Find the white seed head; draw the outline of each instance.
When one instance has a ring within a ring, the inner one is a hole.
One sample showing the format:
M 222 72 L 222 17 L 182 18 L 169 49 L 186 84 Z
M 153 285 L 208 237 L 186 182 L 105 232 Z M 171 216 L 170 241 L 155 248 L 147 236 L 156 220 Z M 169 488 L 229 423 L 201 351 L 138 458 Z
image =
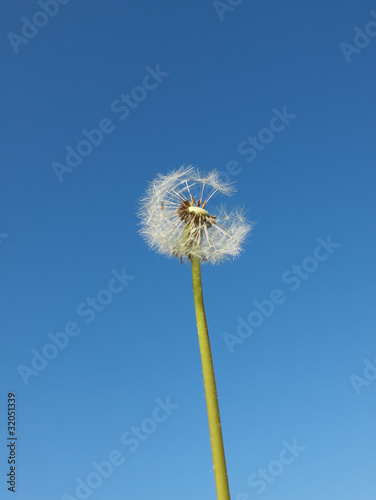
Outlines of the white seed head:
M 144 197 L 141 201 L 141 207 L 138 214 L 141 221 L 141 228 L 140 232 L 152 249 L 169 256 L 179 257 L 182 261 L 194 256 L 211 263 L 216 264 L 227 258 L 237 257 L 242 250 L 242 245 L 252 226 L 245 218 L 243 209 L 237 208 L 228 213 L 224 206 L 208 211 L 207 206 L 214 195 L 218 192 L 224 195 L 230 195 L 235 191 L 233 183 L 221 180 L 219 172 L 215 171 L 203 176 L 194 167 L 182 167 L 165 176 L 160 174 L 149 186 Z

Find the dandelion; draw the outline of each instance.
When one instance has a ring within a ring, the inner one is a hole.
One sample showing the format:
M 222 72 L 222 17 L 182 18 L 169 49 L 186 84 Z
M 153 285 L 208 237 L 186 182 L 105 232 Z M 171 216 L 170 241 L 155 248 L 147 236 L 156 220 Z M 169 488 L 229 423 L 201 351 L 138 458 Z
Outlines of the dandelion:
M 142 202 L 142 206 L 139 214 L 141 221 L 141 233 L 152 248 L 165 255 L 179 257 L 182 261 L 195 257 L 214 264 L 219 263 L 225 259 L 238 256 L 242 249 L 241 246 L 251 227 L 246 221 L 242 209 L 236 208 L 230 212 L 226 211 L 225 207 L 220 206 L 215 213 L 208 211 L 214 194 L 221 193 L 228 196 L 232 194 L 234 190 L 233 184 L 221 180 L 218 172 L 214 171 L 204 177 L 193 167 L 182 168 L 165 176 L 161 175 L 151 183 Z
M 214 171 L 206 175 L 202 175 L 193 167 L 182 167 L 165 176 L 160 174 L 150 185 L 141 203 L 141 207 L 138 214 L 141 220 L 141 233 L 151 248 L 162 254 L 180 258 L 181 262 L 191 261 L 193 292 L 205 390 L 216 487 L 218 500 L 230 500 L 228 481 L 222 435 L 217 394 L 208 332 L 203 300 L 201 276 L 201 262 L 219 263 L 226 259 L 237 257 L 242 250 L 242 245 L 252 226 L 245 219 L 244 210 L 236 208 L 229 212 L 222 205 L 215 210 L 209 209 L 217 192 L 228 197 L 235 191 L 232 183 L 221 180 L 218 172 Z

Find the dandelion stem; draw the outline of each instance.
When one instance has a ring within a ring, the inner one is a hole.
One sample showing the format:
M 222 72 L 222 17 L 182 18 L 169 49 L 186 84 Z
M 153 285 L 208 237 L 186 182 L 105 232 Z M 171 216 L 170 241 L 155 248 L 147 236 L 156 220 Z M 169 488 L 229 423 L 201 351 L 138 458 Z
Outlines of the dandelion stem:
M 201 276 L 200 259 L 196 257 L 191 256 L 193 291 L 199 342 L 201 357 L 205 391 L 210 434 L 215 479 L 217 495 L 217 500 L 230 500 L 230 497 L 223 442 L 218 402 L 213 365 L 203 299 Z

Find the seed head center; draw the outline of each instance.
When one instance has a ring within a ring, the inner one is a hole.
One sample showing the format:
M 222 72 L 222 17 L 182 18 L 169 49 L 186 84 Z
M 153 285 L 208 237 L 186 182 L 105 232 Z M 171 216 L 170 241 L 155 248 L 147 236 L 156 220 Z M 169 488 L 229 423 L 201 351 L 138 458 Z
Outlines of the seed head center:
M 188 212 L 192 212 L 198 215 L 210 216 L 209 215 L 209 213 L 205 210 L 203 208 L 196 206 L 189 206 L 187 209 Z

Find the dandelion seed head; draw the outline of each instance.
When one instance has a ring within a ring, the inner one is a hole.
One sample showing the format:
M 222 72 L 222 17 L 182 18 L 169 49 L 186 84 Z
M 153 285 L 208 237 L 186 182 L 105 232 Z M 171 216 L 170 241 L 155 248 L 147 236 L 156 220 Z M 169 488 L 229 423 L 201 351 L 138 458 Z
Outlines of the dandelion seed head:
M 238 207 L 229 212 L 223 205 L 216 208 L 212 198 L 218 193 L 229 197 L 235 190 L 234 183 L 222 180 L 219 173 L 215 170 L 203 176 L 198 170 L 190 166 L 181 168 L 166 175 L 159 174 L 157 178 L 151 182 L 141 202 L 141 206 L 138 213 L 141 227 L 140 232 L 151 248 L 162 254 L 179 257 L 182 262 L 194 256 L 205 262 L 216 264 L 227 258 L 236 258 L 242 250 L 242 245 L 252 226 L 245 218 L 244 210 Z

